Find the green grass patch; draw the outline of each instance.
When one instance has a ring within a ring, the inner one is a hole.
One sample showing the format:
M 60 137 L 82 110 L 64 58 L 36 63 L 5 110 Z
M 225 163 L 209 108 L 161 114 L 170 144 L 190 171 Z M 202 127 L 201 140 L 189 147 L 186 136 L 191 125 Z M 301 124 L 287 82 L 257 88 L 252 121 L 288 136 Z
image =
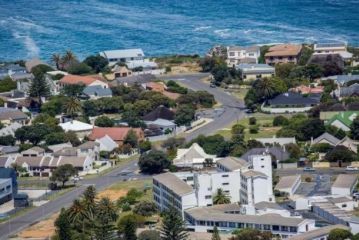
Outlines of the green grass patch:
M 143 179 L 140 180 L 124 181 L 116 183 L 112 185 L 107 189 L 112 190 L 129 190 L 133 188 L 138 189 L 136 190 L 144 191 L 144 195 L 139 199 L 139 201 L 148 200 L 148 201 L 152 201 L 153 197 L 152 188 L 152 179 L 146 179 L 142 180 Z

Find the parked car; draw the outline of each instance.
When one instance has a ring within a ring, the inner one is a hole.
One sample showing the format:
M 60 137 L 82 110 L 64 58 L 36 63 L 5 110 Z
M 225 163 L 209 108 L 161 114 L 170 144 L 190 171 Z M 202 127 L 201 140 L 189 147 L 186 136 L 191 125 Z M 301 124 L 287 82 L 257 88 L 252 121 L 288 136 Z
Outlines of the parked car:
M 354 199 L 359 199 L 359 192 L 354 192 L 356 193 L 352 193 L 354 194 L 352 195 Z
M 303 170 L 305 172 L 312 172 L 316 171 L 314 168 L 310 167 L 304 167 Z
M 346 171 L 358 171 L 359 170 L 358 167 L 348 166 L 346 167 Z
M 215 82 L 214 84 L 213 81 L 210 85 L 211 88 L 216 88 Z

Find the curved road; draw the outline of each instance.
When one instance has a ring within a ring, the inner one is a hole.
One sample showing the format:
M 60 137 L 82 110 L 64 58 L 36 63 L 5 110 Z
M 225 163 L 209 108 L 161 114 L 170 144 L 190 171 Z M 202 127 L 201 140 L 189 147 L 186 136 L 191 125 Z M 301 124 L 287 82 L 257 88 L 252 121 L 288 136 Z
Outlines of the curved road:
M 204 83 L 201 79 L 210 75 L 207 73 L 199 73 L 197 74 L 188 74 L 169 76 L 161 76 L 160 79 L 167 80 L 173 80 L 178 82 L 186 86 L 191 89 L 196 90 L 204 90 L 214 95 L 217 102 L 221 104 L 221 108 L 223 108 L 223 113 L 213 119 L 213 121 L 198 129 L 186 135 L 186 140 L 190 140 L 202 134 L 207 135 L 213 134 L 219 130 L 228 127 L 232 123 L 245 117 L 245 113 L 242 111 L 245 107 L 244 102 L 239 100 L 235 97 L 224 91 L 220 88 L 211 88 L 208 83 Z
M 100 190 L 116 182 L 126 180 L 133 177 L 140 178 L 145 178 L 148 176 L 130 174 L 125 176 L 121 175 L 121 172 L 134 172 L 138 168 L 135 160 L 124 166 L 117 168 L 103 176 L 95 177 L 97 178 L 82 181 L 80 186 L 61 196 L 56 199 L 41 206 L 33 209 L 20 216 L 15 217 L 8 221 L 0 224 L 0 239 L 8 239 L 8 237 L 29 226 L 49 216 L 54 213 L 58 212 L 61 208 L 69 206 L 73 201 L 81 195 L 86 186 L 91 185 L 95 185 L 96 189 Z M 223 111 L 212 120 L 215 120 L 202 127 L 186 135 L 186 140 L 190 140 L 201 134 L 207 135 L 212 134 L 219 130 L 229 126 L 231 123 L 244 117 L 246 115 L 240 110 L 244 108 L 244 103 L 229 94 L 218 88 L 210 88 L 209 85 L 201 81 L 202 78 L 208 76 L 208 74 L 198 73 L 200 74 L 196 74 L 159 77 L 162 79 L 174 80 L 180 82 L 185 85 L 194 90 L 204 90 L 214 95 L 216 101 L 222 104 Z

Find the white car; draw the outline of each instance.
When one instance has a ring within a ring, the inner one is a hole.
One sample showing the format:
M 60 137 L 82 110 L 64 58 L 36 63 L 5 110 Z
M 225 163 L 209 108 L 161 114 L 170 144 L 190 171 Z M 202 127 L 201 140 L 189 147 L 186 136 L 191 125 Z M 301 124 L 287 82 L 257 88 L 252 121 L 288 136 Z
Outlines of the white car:
M 346 167 L 346 171 L 358 171 L 358 167 L 348 166 Z

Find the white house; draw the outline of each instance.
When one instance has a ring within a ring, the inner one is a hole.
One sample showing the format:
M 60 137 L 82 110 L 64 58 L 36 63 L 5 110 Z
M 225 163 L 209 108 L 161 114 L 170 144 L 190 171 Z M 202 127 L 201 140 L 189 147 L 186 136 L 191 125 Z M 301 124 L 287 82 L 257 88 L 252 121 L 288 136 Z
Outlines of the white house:
M 238 46 L 230 46 L 228 47 L 227 48 L 227 65 L 230 67 L 237 65 L 241 63 L 251 63 L 256 64 L 258 63 L 258 59 L 260 56 L 260 50 L 259 46 L 240 47 Z
M 275 190 L 277 190 L 281 192 L 285 192 L 289 194 L 289 196 L 293 196 L 296 190 L 297 190 L 301 183 L 301 176 L 299 175 L 292 175 L 290 176 L 285 176 L 281 177 L 279 181 L 275 187 Z
M 95 140 L 95 142 L 99 143 L 100 145 L 100 151 L 112 152 L 112 151 L 118 147 L 118 145 L 114 140 L 113 142 L 112 138 L 107 135 L 106 135 L 101 138 Z
M 65 132 L 72 131 L 76 133 L 79 138 L 82 138 L 88 135 L 93 131 L 91 130 L 95 127 L 93 125 L 82 122 L 76 120 L 72 120 L 64 123 L 60 123 L 59 125 Z
M 328 54 L 338 54 L 345 60 L 350 60 L 353 56 L 353 54 L 347 51 L 347 44 L 344 42 L 322 42 L 314 44 L 314 51 L 313 55 Z
M 178 148 L 176 157 L 173 161 L 174 166 L 183 167 L 191 167 L 195 166 L 202 167 L 206 159 L 211 159 L 214 163 L 217 159 L 218 158 L 214 155 L 210 155 L 206 153 L 205 152 L 197 143 L 193 143 L 191 147 L 189 148 L 183 149 L 179 149 Z
M 145 69 L 153 69 L 158 67 L 156 63 L 151 61 L 150 60 L 145 58 L 145 55 L 142 49 L 124 49 L 120 50 L 111 50 L 100 52 L 100 55 L 104 57 L 109 61 L 109 65 L 112 66 L 118 63 L 119 62 L 124 63 L 131 69 L 141 67 Z
M 275 68 L 267 64 L 254 64 L 243 63 L 236 65 L 236 69 L 240 70 L 241 72 L 242 77 L 244 81 L 249 81 L 258 79 L 263 78 L 270 78 L 274 76 L 275 74 Z
M 336 195 L 347 196 L 351 196 L 358 182 L 358 175 L 354 174 L 339 174 L 336 179 L 331 188 L 331 194 Z

